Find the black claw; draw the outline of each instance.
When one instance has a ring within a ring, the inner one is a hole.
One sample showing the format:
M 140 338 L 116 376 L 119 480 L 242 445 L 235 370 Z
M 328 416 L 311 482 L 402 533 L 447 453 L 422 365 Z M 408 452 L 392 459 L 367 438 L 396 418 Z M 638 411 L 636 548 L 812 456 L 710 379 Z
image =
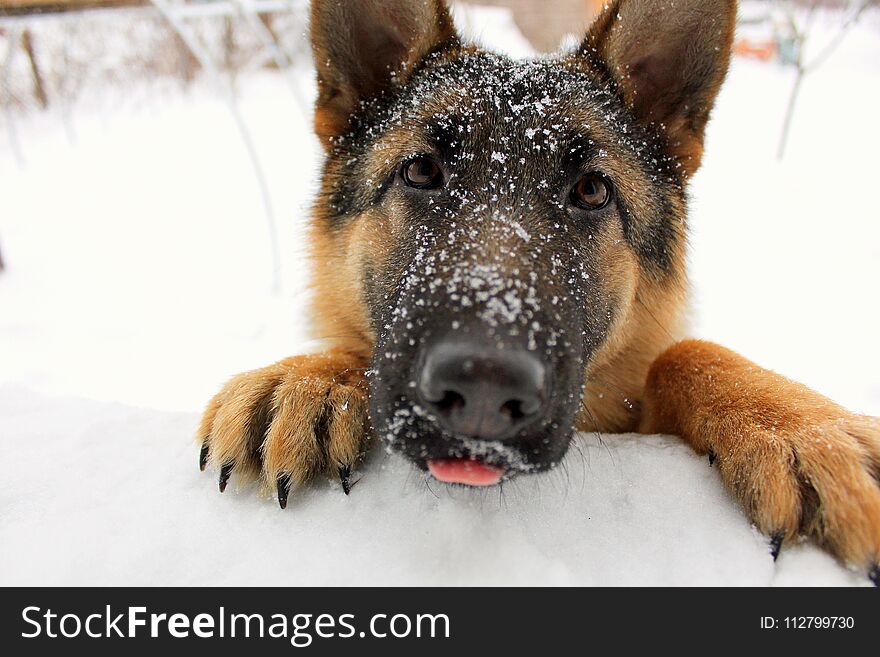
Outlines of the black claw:
M 709 449 L 708 455 L 708 459 L 710 467 L 714 465 L 717 459 L 717 457 L 714 451 L 710 450 Z
M 880 564 L 875 564 L 870 570 L 868 574 L 870 580 L 871 580 L 875 587 L 880 587 Z
M 351 484 L 350 479 L 351 475 L 351 471 L 350 467 L 346 466 L 340 466 L 338 470 L 342 485 L 345 495 L 349 495 L 351 491 Z
M 290 488 L 290 475 L 279 475 L 277 479 L 277 492 L 279 505 L 281 509 L 286 509 L 287 505 Z
M 209 447 L 206 441 L 201 448 L 199 458 L 199 465 L 200 471 L 205 471 L 207 463 L 209 450 Z
M 219 479 L 219 489 L 221 493 L 225 492 L 230 476 L 234 466 L 232 463 L 228 463 L 222 466 Z
M 785 531 L 779 531 L 772 535 L 770 539 L 770 551 L 774 561 L 777 560 L 781 550 L 781 548 L 785 538 Z

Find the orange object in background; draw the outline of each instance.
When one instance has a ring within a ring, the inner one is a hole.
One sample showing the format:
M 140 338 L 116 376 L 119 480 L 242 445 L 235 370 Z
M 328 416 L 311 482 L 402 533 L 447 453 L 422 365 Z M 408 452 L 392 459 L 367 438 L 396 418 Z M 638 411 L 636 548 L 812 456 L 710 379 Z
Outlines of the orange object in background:
M 603 7 L 607 4 L 608 0 L 586 0 L 589 10 L 591 18 L 595 18 L 599 14 Z
M 775 59 L 777 55 L 777 47 L 775 41 L 754 41 L 744 38 L 736 40 L 734 47 L 734 52 L 736 56 L 746 57 L 760 60 L 761 61 L 769 61 Z

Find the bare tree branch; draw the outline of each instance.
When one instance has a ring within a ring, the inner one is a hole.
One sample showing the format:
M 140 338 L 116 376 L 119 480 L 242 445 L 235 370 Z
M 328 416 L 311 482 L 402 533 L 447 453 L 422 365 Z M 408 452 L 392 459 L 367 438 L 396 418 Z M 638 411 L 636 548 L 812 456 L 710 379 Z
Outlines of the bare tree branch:
M 851 29 L 869 7 L 878 4 L 878 0 L 860 0 L 847 20 L 843 23 L 829 43 L 809 62 L 805 62 L 804 58 L 805 46 L 810 34 L 820 0 L 813 0 L 808 11 L 802 27 L 800 27 L 795 19 L 794 11 L 787 5 L 786 18 L 795 40 L 796 56 L 794 64 L 795 70 L 795 79 L 787 106 L 777 156 L 779 160 L 783 159 L 785 154 L 796 107 L 805 76 L 820 67 L 835 52 Z

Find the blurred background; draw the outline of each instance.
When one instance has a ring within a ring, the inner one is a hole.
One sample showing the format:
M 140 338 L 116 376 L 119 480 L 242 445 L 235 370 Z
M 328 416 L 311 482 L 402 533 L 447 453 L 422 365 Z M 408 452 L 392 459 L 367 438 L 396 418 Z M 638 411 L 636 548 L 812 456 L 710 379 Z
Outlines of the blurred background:
M 320 150 L 310 131 L 314 84 L 307 38 L 306 0 L 0 0 L 0 389 L 25 388 L 49 395 L 107 400 L 158 409 L 196 411 L 227 376 L 314 347 L 305 316 L 309 260 L 303 235 L 320 163 Z M 880 221 L 876 193 L 880 139 L 876 116 L 880 98 L 880 8 L 866 0 L 749 0 L 742 2 L 734 65 L 709 131 L 705 166 L 693 182 L 691 261 L 695 294 L 693 334 L 722 342 L 861 411 L 880 415 L 880 315 L 877 288 L 880 278 Z M 602 3 L 592 0 L 482 0 L 454 3 L 455 20 L 467 37 L 517 57 L 553 52 L 577 44 Z

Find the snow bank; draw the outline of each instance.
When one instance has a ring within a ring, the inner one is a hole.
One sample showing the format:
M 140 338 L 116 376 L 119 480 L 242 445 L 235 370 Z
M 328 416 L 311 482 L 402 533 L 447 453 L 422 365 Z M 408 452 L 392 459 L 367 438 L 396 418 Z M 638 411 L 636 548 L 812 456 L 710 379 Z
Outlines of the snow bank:
M 815 548 L 804 546 L 786 550 L 774 566 L 764 538 L 756 533 L 724 491 L 714 470 L 675 438 L 604 435 L 604 445 L 588 435 L 559 470 L 547 476 L 523 478 L 497 490 L 468 490 L 429 483 L 404 460 L 375 449 L 348 498 L 338 483 L 322 481 L 295 494 L 286 512 L 251 488 L 217 493 L 215 473 L 199 473 L 196 448 L 191 439 L 197 415 L 164 413 L 113 404 L 46 398 L 11 386 L 0 388 L 0 415 L 7 461 L 0 484 L 1 582 L 5 585 L 519 585 L 662 585 L 867 584 L 867 579 L 842 569 Z

